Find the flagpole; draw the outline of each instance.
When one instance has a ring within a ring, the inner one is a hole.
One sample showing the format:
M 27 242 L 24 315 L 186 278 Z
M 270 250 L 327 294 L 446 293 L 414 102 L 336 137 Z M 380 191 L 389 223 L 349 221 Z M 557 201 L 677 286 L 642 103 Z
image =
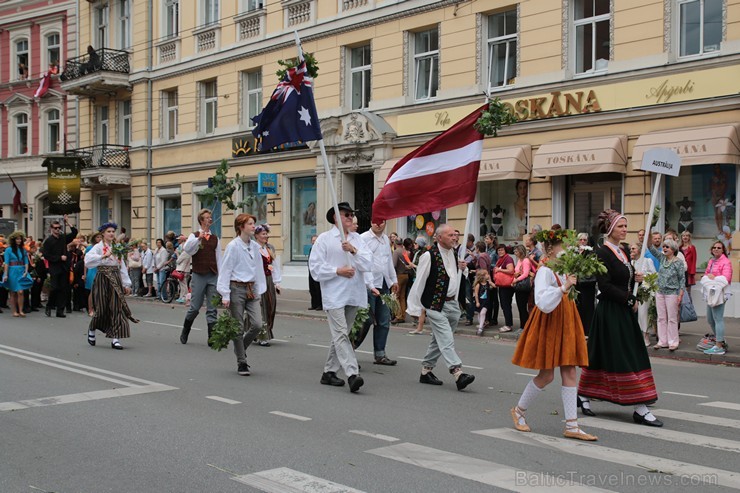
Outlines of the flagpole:
M 474 213 L 474 202 L 470 202 L 468 205 L 467 213 L 464 230 L 464 234 L 459 252 L 459 259 L 464 260 L 466 256 L 467 248 L 467 238 L 470 231 L 472 214 Z

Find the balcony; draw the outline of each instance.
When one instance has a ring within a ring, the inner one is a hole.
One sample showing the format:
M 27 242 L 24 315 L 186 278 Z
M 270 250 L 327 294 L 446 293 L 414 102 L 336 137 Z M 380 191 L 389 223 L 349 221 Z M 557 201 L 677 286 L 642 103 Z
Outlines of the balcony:
M 81 174 L 83 186 L 94 188 L 101 186 L 130 186 L 131 181 L 130 168 L 129 147 L 121 145 L 103 144 L 81 148 L 68 150 L 64 155 L 82 158 L 84 165 Z
M 130 69 L 128 52 L 106 48 L 102 48 L 92 52 L 66 61 L 65 69 L 60 77 L 62 89 L 68 93 L 73 95 L 93 97 L 97 95 L 114 93 L 120 89 L 130 89 L 129 75 Z

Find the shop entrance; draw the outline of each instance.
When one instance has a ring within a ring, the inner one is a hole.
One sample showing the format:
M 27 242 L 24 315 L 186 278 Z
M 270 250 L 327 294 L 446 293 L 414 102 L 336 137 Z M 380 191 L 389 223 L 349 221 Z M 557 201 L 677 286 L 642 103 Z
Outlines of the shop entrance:
M 600 233 L 596 224 L 599 213 L 606 209 L 622 210 L 622 178 L 620 174 L 614 173 L 605 173 L 601 174 L 588 174 L 568 177 L 568 208 L 569 212 L 568 221 L 568 228 L 589 234 L 590 242 L 601 243 Z
M 374 173 L 362 173 L 354 175 L 354 201 L 351 205 L 355 208 L 358 225 L 358 232 L 361 233 L 370 229 L 372 210 L 372 206 L 374 198 Z

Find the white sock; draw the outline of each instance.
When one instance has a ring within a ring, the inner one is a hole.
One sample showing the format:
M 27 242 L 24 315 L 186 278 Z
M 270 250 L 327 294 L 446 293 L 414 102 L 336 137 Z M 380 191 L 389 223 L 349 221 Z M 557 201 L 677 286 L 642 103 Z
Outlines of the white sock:
M 572 427 L 578 427 L 577 421 L 570 421 L 577 419 L 577 387 L 571 387 L 561 386 L 561 396 L 563 404 L 566 423 L 569 421 L 573 423 Z M 571 426 L 569 423 L 567 426 Z
M 456 382 L 462 374 L 462 370 L 459 366 L 458 368 L 456 368 L 452 374 L 455 379 Z
M 541 391 L 545 390 L 537 387 L 532 378 L 529 382 L 525 388 L 519 400 L 517 405 L 521 410 L 526 411 L 531 403 L 532 403 Z
M 114 345 L 118 343 L 120 343 L 120 341 L 116 338 L 115 337 L 112 341 L 112 345 L 113 343 Z
M 481 308 L 479 315 L 479 324 L 478 328 L 482 331 L 484 324 L 486 318 L 487 308 Z
M 652 421 L 656 420 L 655 416 L 651 413 L 647 406 L 643 404 L 639 404 L 639 405 L 634 406 L 634 411 L 648 421 Z
M 432 368 L 424 367 L 422 367 L 422 375 L 426 375 L 432 371 Z

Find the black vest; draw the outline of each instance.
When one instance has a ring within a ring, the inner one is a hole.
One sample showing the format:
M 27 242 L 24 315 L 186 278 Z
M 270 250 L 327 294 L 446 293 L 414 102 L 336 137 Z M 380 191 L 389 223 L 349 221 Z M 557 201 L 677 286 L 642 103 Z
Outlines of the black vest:
M 421 298 L 422 305 L 427 309 L 437 311 L 441 311 L 446 300 L 450 279 L 449 275 L 446 270 L 444 264 L 438 245 L 436 243 L 429 251 L 431 263 L 430 270 Z M 456 262 L 456 267 L 459 271 L 459 267 Z

